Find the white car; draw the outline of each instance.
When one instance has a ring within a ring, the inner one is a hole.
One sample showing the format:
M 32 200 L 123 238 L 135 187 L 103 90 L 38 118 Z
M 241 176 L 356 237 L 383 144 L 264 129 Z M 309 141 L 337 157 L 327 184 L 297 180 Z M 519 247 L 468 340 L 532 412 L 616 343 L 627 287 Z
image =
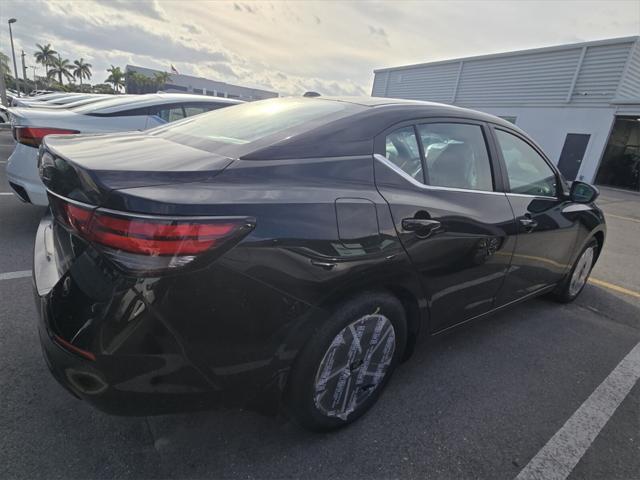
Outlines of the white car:
M 46 191 L 40 179 L 37 164 L 39 146 L 45 136 L 51 134 L 106 133 L 148 129 L 208 111 L 244 102 L 239 100 L 198 95 L 161 93 L 132 96 L 111 96 L 107 99 L 67 109 L 9 108 L 13 136 L 16 141 L 16 147 L 8 161 L 6 170 L 9 183 L 15 193 L 21 200 L 37 205 L 46 206 L 48 202 Z

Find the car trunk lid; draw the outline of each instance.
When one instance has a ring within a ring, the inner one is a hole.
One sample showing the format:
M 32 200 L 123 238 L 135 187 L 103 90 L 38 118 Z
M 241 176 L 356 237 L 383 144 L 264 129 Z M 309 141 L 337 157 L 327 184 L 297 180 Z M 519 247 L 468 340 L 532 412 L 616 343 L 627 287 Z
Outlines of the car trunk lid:
M 139 132 L 122 134 L 57 136 L 46 136 L 41 153 L 40 175 L 48 190 L 59 196 L 96 206 L 107 206 L 121 203 L 118 199 L 118 190 L 146 186 L 208 181 L 224 170 L 234 159 Z

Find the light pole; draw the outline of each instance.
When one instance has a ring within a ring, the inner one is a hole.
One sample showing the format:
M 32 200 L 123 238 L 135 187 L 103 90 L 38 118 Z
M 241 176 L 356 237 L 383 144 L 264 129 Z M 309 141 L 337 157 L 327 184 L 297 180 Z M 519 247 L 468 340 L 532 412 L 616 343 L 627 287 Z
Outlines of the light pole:
M 21 53 L 22 70 L 23 82 L 24 92 L 25 96 L 27 95 L 28 87 L 27 77 L 25 61 L 25 53 L 23 49 Z
M 12 53 L 13 62 L 16 85 L 16 89 L 19 97 L 20 97 L 20 86 L 19 79 L 17 71 L 17 67 L 13 40 L 11 24 L 17 22 L 17 19 L 11 17 L 8 21 L 9 26 L 10 38 Z

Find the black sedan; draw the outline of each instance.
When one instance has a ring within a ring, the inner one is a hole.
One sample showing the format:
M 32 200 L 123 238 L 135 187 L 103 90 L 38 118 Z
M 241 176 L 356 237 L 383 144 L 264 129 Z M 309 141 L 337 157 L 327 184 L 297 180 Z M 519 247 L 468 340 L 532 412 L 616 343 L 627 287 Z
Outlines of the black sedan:
M 48 190 L 52 213 L 39 224 L 34 255 L 34 281 L 41 318 L 39 332 L 46 360 L 54 376 L 74 395 L 109 413 L 139 415 L 210 408 L 215 405 L 242 406 L 272 413 L 283 412 L 315 431 L 337 428 L 356 420 L 374 404 L 398 364 L 409 357 L 418 339 L 436 335 L 542 293 L 568 303 L 579 295 L 605 242 L 603 213 L 594 203 L 598 190 L 582 182 L 567 183 L 533 140 L 514 125 L 490 115 L 444 105 L 410 101 L 319 97 L 271 99 L 218 110 L 150 131 L 124 134 L 46 137 L 40 152 L 40 174 Z

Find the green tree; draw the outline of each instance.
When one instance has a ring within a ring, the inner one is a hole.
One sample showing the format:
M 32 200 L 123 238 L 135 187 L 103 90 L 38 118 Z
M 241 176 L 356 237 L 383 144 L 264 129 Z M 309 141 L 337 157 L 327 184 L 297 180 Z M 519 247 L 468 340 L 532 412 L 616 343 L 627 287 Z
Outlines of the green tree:
M 83 58 L 80 58 L 80 60 L 74 60 L 73 75 L 80 80 L 80 87 L 82 87 L 83 79 L 89 80 L 91 78 L 92 74 L 91 70 L 92 66 L 91 64 L 84 62 Z
M 50 65 L 50 69 L 48 72 L 48 78 L 54 78 L 57 76 L 58 81 L 62 86 L 63 82 L 63 76 L 69 81 L 73 80 L 73 75 L 71 72 L 72 66 L 68 59 L 61 59 L 60 56 L 54 58 Z
M 156 91 L 166 84 L 170 79 L 171 77 L 169 73 L 165 72 L 158 72 L 154 74 L 153 80 L 154 86 Z
M 51 48 L 51 44 L 47 44 L 43 46 L 39 44 L 35 44 L 38 50 L 34 55 L 36 61 L 44 66 L 47 78 L 49 78 L 49 67 L 56 58 L 57 52 Z
M 110 85 L 106 83 L 101 83 L 103 84 L 96 84 L 91 87 L 91 91 L 94 93 L 107 94 L 113 94 L 115 93 L 111 85 Z
M 115 91 L 119 92 L 121 88 L 123 88 L 125 84 L 124 82 L 125 76 L 120 67 L 116 67 L 112 65 L 107 70 L 110 74 L 108 78 L 104 81 L 107 83 L 111 83 Z
M 140 74 L 138 71 L 130 70 L 125 73 L 126 87 L 126 92 L 135 94 L 146 93 L 147 84 L 149 80 L 147 76 Z

